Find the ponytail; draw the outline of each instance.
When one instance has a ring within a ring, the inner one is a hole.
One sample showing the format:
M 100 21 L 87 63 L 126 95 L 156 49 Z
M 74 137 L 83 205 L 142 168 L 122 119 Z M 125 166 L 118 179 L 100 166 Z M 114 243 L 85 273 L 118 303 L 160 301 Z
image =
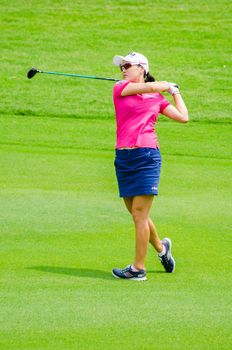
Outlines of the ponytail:
M 154 82 L 155 80 L 155 78 L 151 75 L 150 75 L 149 71 L 148 73 L 144 72 L 144 75 L 145 83 L 148 82 Z

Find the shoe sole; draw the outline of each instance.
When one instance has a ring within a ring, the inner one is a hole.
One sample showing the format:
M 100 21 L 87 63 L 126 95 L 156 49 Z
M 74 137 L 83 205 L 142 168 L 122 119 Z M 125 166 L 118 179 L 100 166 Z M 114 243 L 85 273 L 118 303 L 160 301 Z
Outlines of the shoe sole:
M 123 280 L 128 280 L 139 281 L 143 281 L 147 280 L 147 277 L 146 276 L 139 278 L 135 277 L 129 278 L 122 278 L 116 275 L 112 272 L 112 274 L 115 278 Z
M 172 271 L 168 273 L 173 273 L 175 270 L 175 266 L 176 264 L 174 259 L 171 253 L 172 243 L 170 239 L 168 238 L 166 238 L 162 239 L 168 241 L 170 249 L 170 255 L 174 263 L 174 267 Z

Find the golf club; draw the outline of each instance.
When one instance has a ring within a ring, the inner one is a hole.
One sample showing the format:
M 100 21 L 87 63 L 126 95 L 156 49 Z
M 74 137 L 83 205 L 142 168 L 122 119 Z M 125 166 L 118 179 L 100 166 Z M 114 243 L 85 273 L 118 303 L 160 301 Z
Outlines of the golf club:
M 40 73 L 55 75 L 59 75 L 66 76 L 82 78 L 91 79 L 103 80 L 112 81 L 119 81 L 119 79 L 109 78 L 100 77 L 94 76 L 90 76 L 77 74 L 73 74 L 57 72 L 50 72 L 39 70 L 35 68 L 31 68 L 28 72 L 27 75 L 28 79 L 34 78 L 35 74 Z

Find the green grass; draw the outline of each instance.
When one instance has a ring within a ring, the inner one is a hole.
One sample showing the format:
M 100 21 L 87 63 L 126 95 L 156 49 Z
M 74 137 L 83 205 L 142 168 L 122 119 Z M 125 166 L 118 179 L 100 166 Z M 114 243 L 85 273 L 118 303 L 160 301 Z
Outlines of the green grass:
M 130 350 L 149 349 L 230 350 L 232 341 L 231 331 L 231 194 L 231 6 L 229 1 L 196 1 L 160 2 L 146 1 L 43 1 L 1 1 L 1 36 L 0 149 L 0 237 L 1 243 L 0 266 L 0 348 L 6 350 L 53 349 Z M 115 280 L 111 277 L 111 268 L 124 266 L 132 261 L 134 252 L 134 231 L 132 221 L 118 196 L 113 164 L 114 158 L 115 126 L 112 99 L 112 83 L 41 75 L 27 81 L 26 71 L 33 66 L 46 70 L 119 77 L 117 69 L 110 64 L 114 53 L 125 54 L 132 49 L 143 52 L 150 60 L 151 71 L 158 79 L 178 82 L 182 88 L 184 98 L 189 109 L 191 122 L 185 126 L 161 118 L 156 127 L 164 160 L 159 193 L 152 210 L 152 216 L 162 237 L 168 235 L 173 239 L 173 251 L 177 264 L 175 275 L 166 274 L 150 247 L 147 258 L 148 281 L 142 284 Z

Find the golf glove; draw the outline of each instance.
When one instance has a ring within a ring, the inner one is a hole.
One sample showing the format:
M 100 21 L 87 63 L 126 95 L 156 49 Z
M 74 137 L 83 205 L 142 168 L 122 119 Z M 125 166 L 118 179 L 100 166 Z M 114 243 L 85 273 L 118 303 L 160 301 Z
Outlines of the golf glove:
M 179 88 L 177 84 L 175 83 L 170 83 L 169 81 L 169 86 L 168 93 L 172 95 L 179 94 L 180 92 L 179 93 Z

